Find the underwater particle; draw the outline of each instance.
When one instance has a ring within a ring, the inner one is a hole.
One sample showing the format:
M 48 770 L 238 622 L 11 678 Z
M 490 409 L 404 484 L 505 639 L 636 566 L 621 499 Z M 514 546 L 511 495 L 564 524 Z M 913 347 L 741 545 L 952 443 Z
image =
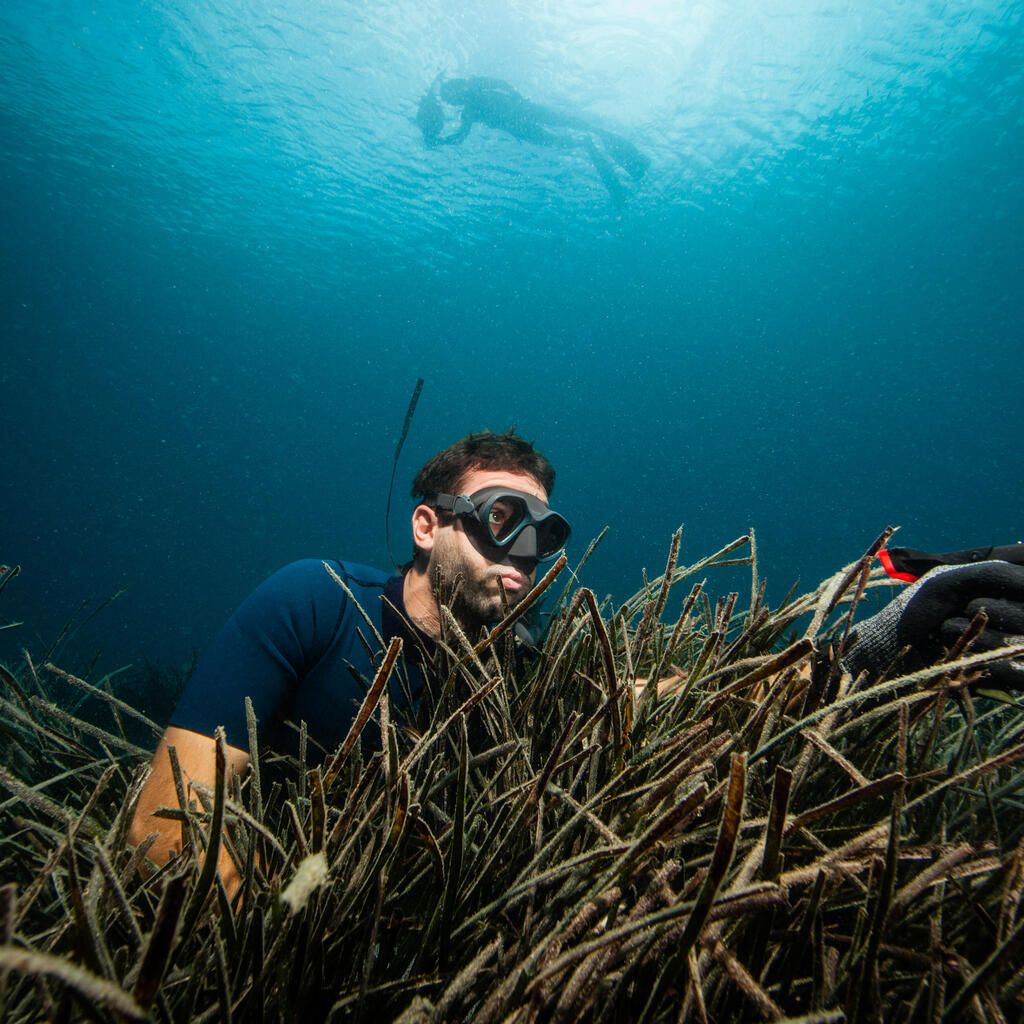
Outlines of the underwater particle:
M 281 900 L 287 903 L 292 913 L 296 913 L 303 908 L 314 891 L 328 879 L 328 866 L 326 856 L 322 851 L 305 857 L 297 868 L 293 879 L 281 894 Z

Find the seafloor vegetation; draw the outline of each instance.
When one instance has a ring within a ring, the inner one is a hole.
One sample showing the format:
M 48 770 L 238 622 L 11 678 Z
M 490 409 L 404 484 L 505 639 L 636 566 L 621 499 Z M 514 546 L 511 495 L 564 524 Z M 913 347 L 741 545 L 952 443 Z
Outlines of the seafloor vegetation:
M 554 606 L 542 653 L 514 685 L 508 620 L 478 643 L 446 625 L 447 666 L 410 721 L 391 705 L 385 680 L 395 649 L 390 650 L 347 742 L 319 768 L 296 763 L 244 781 L 222 777 L 201 805 L 167 810 L 180 823 L 185 853 L 159 872 L 139 873 L 146 849 L 126 845 L 127 826 L 151 747 L 128 728 L 160 729 L 119 697 L 109 679 L 90 684 L 29 656 L 0 671 L 0 1016 L 5 1020 L 318 1021 L 720 1021 L 1011 1021 L 1024 1016 L 1021 897 L 1024 892 L 1024 711 L 974 696 L 971 683 L 990 654 L 971 655 L 968 635 L 943 663 L 905 677 L 870 683 L 844 674 L 834 653 L 811 659 L 812 646 L 841 645 L 857 600 L 880 583 L 869 571 L 871 553 L 809 594 L 766 607 L 751 534 L 689 568 L 677 566 L 677 535 L 664 573 L 617 610 L 568 585 Z M 713 602 L 700 584 L 708 570 L 724 564 L 751 566 L 749 607 L 734 594 Z M 212 868 L 225 843 L 244 880 L 230 897 Z M 355 736 L 372 712 L 385 738 L 383 753 L 363 754 Z M 54 700 L 56 686 L 85 692 L 106 720 Z M 537 587 L 554 595 L 561 563 Z M 642 679 L 675 677 L 660 693 Z

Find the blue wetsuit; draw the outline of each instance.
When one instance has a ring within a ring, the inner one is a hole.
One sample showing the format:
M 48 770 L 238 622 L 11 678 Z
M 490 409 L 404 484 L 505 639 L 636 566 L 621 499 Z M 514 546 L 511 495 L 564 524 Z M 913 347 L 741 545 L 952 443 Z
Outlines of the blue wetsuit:
M 307 759 L 314 764 L 343 741 L 382 657 L 380 646 L 362 614 L 318 560 L 308 559 L 291 563 L 269 577 L 248 596 L 225 625 L 199 663 L 169 723 L 211 737 L 217 725 L 224 725 L 227 743 L 244 750 L 249 747 L 244 698 L 250 696 L 257 721 L 260 747 L 286 753 L 298 752 L 298 722 L 306 721 L 310 742 Z M 405 620 L 402 596 L 403 579 L 363 565 L 327 560 L 344 581 L 386 644 L 396 635 L 403 637 L 403 655 L 391 677 L 391 699 L 400 701 L 404 691 L 415 696 L 423 684 L 419 666 L 429 654 L 433 642 Z

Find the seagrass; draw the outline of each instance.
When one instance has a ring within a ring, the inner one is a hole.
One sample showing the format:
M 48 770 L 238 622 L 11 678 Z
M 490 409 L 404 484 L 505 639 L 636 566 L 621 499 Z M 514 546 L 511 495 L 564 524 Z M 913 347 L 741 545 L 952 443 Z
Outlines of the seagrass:
M 979 656 L 970 650 L 977 622 L 944 661 L 908 675 L 869 681 L 844 674 L 837 658 L 861 599 L 889 587 L 869 563 L 886 536 L 816 589 L 769 608 L 752 532 L 689 566 L 680 562 L 681 534 L 671 539 L 663 573 L 618 607 L 563 578 L 562 560 L 541 580 L 530 600 L 555 597 L 545 638 L 516 676 L 509 631 L 522 608 L 479 637 L 467 635 L 445 614 L 435 669 L 417 705 L 393 700 L 398 643 L 389 646 L 344 743 L 318 766 L 309 761 L 302 728 L 299 760 L 241 781 L 227 776 L 221 736 L 216 783 L 188 807 L 177 769 L 179 804 L 162 813 L 181 824 L 185 853 L 162 868 L 140 871 L 145 854 L 126 845 L 147 758 L 125 731 L 125 720 L 155 726 L 116 693 L 117 676 L 94 682 L 48 663 L 40 675 L 31 656 L 0 668 L 0 1013 L 4 1020 L 600 1021 L 901 1021 L 1015 1020 L 1024 1017 L 1024 710 L 978 698 L 973 683 L 992 658 L 1024 654 L 1024 644 Z M 713 572 L 724 565 L 749 567 L 749 605 L 734 592 L 713 599 Z M 242 883 L 229 894 L 212 868 L 221 847 L 235 859 Z M 249 707 L 249 748 L 255 762 L 266 757 Z M 52 682 L 83 694 L 81 706 L 62 705 Z M 380 730 L 380 752 L 358 741 L 370 721 Z M 0 591 L 18 571 L 0 568 Z

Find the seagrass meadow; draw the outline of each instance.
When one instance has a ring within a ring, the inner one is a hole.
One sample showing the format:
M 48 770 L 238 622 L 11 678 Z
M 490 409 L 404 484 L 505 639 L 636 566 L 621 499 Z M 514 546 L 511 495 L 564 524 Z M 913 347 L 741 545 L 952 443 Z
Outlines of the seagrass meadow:
M 389 647 L 346 742 L 317 766 L 294 762 L 238 779 L 225 773 L 221 736 L 216 787 L 165 812 L 181 829 L 183 853 L 161 870 L 140 871 L 148 845 L 127 846 L 128 822 L 160 727 L 122 700 L 110 680 L 87 681 L 29 656 L 3 669 L 0 714 L 0 1015 L 6 1021 L 561 1021 L 1016 1021 L 1024 1016 L 1021 897 L 1024 892 L 1024 711 L 977 696 L 973 685 L 986 661 L 1024 651 L 971 654 L 971 629 L 941 663 L 906 676 L 868 681 L 843 672 L 838 656 L 859 601 L 882 585 L 870 563 L 881 542 L 813 591 L 767 607 L 752 532 L 693 565 L 679 565 L 677 533 L 664 572 L 619 608 L 568 582 L 563 559 L 535 587 L 553 610 L 539 653 L 514 680 L 511 626 L 521 607 L 483 637 L 465 637 L 446 616 L 438 671 L 412 712 L 392 704 L 388 679 L 399 651 Z M 750 593 L 711 597 L 717 566 L 750 566 Z M 229 895 L 213 867 L 224 847 L 235 857 L 242 881 Z M 383 751 L 362 750 L 358 734 L 372 718 L 384 738 Z M 54 700 L 55 687 L 79 693 L 82 703 Z

